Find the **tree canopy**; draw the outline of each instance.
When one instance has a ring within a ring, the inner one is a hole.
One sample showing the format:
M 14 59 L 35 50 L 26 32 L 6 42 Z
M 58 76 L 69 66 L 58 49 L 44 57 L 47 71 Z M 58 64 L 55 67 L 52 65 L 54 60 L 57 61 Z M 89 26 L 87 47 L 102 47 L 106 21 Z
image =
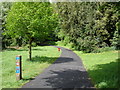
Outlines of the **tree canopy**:
M 55 16 L 56 16 L 54 12 L 53 14 L 52 7 L 51 8 L 50 3 L 41 3 L 26 2 L 22 3 L 14 3 L 7 17 L 7 22 L 6 26 L 8 30 L 7 30 L 6 34 L 7 33 L 12 36 L 15 37 L 23 36 L 24 37 L 28 39 L 32 38 L 33 36 L 33 38 L 40 37 L 39 40 L 40 38 L 43 39 L 47 36 L 49 32 L 55 28 L 54 22 L 55 23 L 56 23 L 55 20 Z
M 9 12 L 7 18 L 7 23 L 6 25 L 7 29 L 5 33 L 6 34 L 12 36 L 10 37 L 19 38 L 25 39 L 29 41 L 29 49 L 30 49 L 29 53 L 31 53 L 31 48 L 31 44 L 34 39 L 42 40 L 48 37 L 51 32 L 55 29 L 57 23 L 56 22 L 56 16 L 57 14 L 53 12 L 53 9 L 49 2 L 16 2 L 18 3 L 13 3 L 13 4 L 10 11 Z M 31 54 L 30 55 L 30 60 L 31 58 Z
M 99 52 L 99 50 L 97 49 L 101 48 L 108 47 L 113 45 L 114 47 L 118 47 L 117 42 L 118 42 L 117 35 L 119 34 L 116 34 L 118 29 L 117 28 L 119 21 L 120 10 L 118 8 L 118 3 L 102 2 L 66 2 L 62 3 L 57 3 L 57 6 L 60 19 L 60 29 L 58 32 L 58 37 L 60 37 L 66 43 L 72 43 L 72 45 L 75 49 L 84 51 L 85 52 Z M 113 37 L 114 39 L 113 41 Z M 113 43 L 115 44 L 112 44 Z
M 106 47 L 114 47 L 115 49 L 119 49 L 120 45 L 119 38 L 120 20 L 120 8 L 119 6 L 120 2 L 59 2 L 52 4 L 48 2 L 15 2 L 17 3 L 13 3 L 11 8 L 9 8 L 8 12 L 5 16 L 5 19 L 7 15 L 7 19 L 5 20 L 6 26 L 2 25 L 4 26 L 4 35 L 2 36 L 12 39 L 14 39 L 14 37 L 17 44 L 18 42 L 19 46 L 25 42 L 31 46 L 31 44 L 34 40 L 35 43 L 39 41 L 41 43 L 45 42 L 47 40 L 55 40 L 55 33 L 57 37 L 57 40 L 62 40 L 66 44 L 71 43 L 71 46 L 76 49 L 79 50 L 86 52 L 99 52 L 100 49 Z M 8 5 L 4 5 L 5 7 Z

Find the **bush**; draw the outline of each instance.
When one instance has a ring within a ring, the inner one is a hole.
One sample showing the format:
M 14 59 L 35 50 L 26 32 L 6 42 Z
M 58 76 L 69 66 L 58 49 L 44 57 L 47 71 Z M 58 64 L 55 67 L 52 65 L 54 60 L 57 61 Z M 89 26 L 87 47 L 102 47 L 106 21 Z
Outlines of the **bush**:
M 29 48 L 29 44 L 27 44 L 23 46 L 23 49 L 28 49 Z
M 17 46 L 16 42 L 12 42 L 14 43 L 10 44 L 10 46 Z
M 105 48 L 100 48 L 99 51 L 102 52 L 108 51 L 115 50 L 115 47 L 103 47 Z
M 32 44 L 33 47 L 36 47 L 37 45 L 34 41 Z
M 98 86 L 100 88 L 106 88 L 107 87 L 107 83 L 105 82 L 100 82 Z

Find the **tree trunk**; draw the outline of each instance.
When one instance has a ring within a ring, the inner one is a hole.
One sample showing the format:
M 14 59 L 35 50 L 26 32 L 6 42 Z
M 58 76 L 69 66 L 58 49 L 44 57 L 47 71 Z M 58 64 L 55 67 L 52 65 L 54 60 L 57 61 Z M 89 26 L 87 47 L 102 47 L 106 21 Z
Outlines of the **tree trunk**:
M 29 59 L 31 62 L 32 55 L 31 51 L 32 39 L 30 37 L 29 44 Z

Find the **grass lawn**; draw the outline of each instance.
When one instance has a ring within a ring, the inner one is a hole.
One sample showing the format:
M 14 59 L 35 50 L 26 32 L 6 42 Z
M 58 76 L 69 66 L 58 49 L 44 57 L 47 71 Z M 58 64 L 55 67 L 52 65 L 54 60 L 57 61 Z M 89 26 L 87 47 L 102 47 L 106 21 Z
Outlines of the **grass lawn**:
M 28 50 L 26 49 L 18 49 L 20 50 L 12 49 L 8 49 L 2 52 L 2 88 L 18 88 L 20 87 L 27 82 L 32 79 L 40 73 L 42 73 L 46 67 L 47 68 L 50 65 L 60 56 L 61 52 L 59 52 L 58 53 L 57 48 L 49 46 L 41 46 L 43 47 L 38 46 L 37 47 L 33 47 L 32 50 L 32 61 L 28 61 L 27 58 L 28 60 Z M 16 76 L 15 72 L 16 62 L 15 57 L 16 59 L 16 55 L 21 55 L 22 57 L 22 67 L 23 79 L 19 81 L 16 81 Z
M 73 50 L 70 46 L 70 44 L 65 46 L 64 46 L 63 42 L 60 41 L 55 44 L 58 44 L 58 46 L 62 46 L 66 48 L 72 49 L 82 60 L 85 67 L 88 72 L 89 75 L 96 88 L 115 88 L 120 87 L 120 85 L 119 87 L 120 83 L 118 85 L 118 60 L 119 60 L 118 57 L 118 51 L 115 50 L 111 51 L 104 52 L 100 53 L 84 53 L 81 51 L 77 51 Z
M 118 51 L 111 51 L 100 53 L 91 53 L 87 54 L 79 52 L 80 51 L 75 51 L 75 53 L 76 53 L 80 56 L 82 60 L 84 65 L 88 72 L 90 77 L 91 77 L 92 81 L 95 85 L 95 87 L 100 88 L 117 88 L 118 86 L 118 61 L 117 63 L 118 57 Z

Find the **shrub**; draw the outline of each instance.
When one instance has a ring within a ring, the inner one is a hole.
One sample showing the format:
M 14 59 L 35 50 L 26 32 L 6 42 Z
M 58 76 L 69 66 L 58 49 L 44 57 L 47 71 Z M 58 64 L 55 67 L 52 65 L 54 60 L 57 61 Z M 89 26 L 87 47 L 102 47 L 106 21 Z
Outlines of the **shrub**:
M 37 45 L 34 41 L 32 44 L 33 47 L 36 47 Z
M 99 51 L 102 52 L 108 51 L 115 50 L 115 47 L 103 47 L 105 48 L 100 48 Z

